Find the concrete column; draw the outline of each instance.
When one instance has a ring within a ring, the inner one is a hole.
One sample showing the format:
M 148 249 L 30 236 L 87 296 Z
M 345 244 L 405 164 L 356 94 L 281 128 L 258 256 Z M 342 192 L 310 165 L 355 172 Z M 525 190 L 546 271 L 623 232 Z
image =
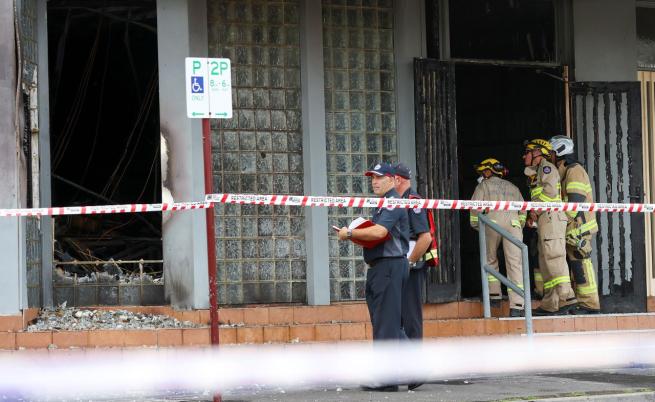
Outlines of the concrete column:
M 162 177 L 166 177 L 164 184 L 176 201 L 199 201 L 204 199 L 204 181 L 201 120 L 186 118 L 185 78 L 184 59 L 189 56 L 207 57 L 207 17 L 205 0 L 157 0 L 157 9 L 160 111 L 160 122 L 162 135 L 167 140 L 168 158 L 162 158 Z M 208 308 L 208 279 L 205 211 L 199 210 L 171 213 L 163 224 L 163 249 L 166 295 L 172 305 L 178 308 Z
M 573 5 L 573 21 L 575 76 L 575 81 L 637 81 L 636 30 L 636 4 L 634 0 L 574 0 Z
M 301 25 L 301 63 L 303 150 L 304 172 L 304 193 L 310 195 L 327 195 L 327 171 L 325 117 L 323 41 L 322 36 L 322 8 L 320 0 L 307 0 L 302 3 Z M 328 215 L 327 208 L 305 208 L 306 229 L 305 235 L 307 258 L 307 296 L 309 305 L 330 305 L 328 230 Z
M 426 51 L 425 19 L 423 6 L 424 2 L 419 0 L 394 1 L 394 40 L 396 75 L 395 77 L 397 140 L 398 158 L 415 172 L 416 168 L 415 127 L 414 96 L 414 81 L 413 62 L 415 57 L 425 57 Z
M 21 201 L 19 179 L 20 175 L 19 148 L 18 134 L 16 124 L 16 78 L 17 74 L 13 2 L 9 1 L 0 2 L 0 187 L 0 208 L 17 208 L 21 206 Z M 24 226 L 19 218 L 6 218 L 0 218 L 0 288 L 0 315 L 17 315 L 26 304 L 25 269 Z

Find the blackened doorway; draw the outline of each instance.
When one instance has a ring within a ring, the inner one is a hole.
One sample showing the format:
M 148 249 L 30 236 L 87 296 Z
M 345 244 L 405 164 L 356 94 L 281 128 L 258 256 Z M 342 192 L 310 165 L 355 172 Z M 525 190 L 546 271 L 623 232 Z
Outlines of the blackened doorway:
M 52 193 L 52 204 L 56 206 L 139 203 L 155 203 L 161 200 L 160 146 L 158 90 L 156 1 L 152 0 L 123 1 L 119 0 L 49 0 L 48 5 L 48 20 Z M 140 214 L 96 215 L 62 217 L 55 220 L 55 232 L 53 272 L 54 303 L 71 305 L 118 304 L 158 304 L 163 302 L 162 269 L 161 214 Z
M 477 183 L 473 165 L 491 156 L 504 163 L 510 170 L 509 180 L 520 188 L 526 200 L 529 194 L 523 170 L 522 154 L 524 141 L 531 138 L 547 138 L 564 133 L 565 119 L 563 113 L 564 87 L 561 68 L 553 68 L 458 64 L 456 68 L 458 157 L 459 163 L 458 171 L 460 195 L 463 199 L 470 199 Z M 477 232 L 470 228 L 467 214 L 463 213 L 460 220 L 462 275 L 462 297 L 478 297 L 481 293 L 481 283 Z

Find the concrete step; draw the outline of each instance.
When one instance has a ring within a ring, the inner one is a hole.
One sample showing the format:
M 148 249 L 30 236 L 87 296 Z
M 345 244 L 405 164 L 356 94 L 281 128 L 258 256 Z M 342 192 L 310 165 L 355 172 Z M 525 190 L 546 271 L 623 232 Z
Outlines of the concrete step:
M 20 332 L 0 332 L 0 349 L 10 350 L 17 349 L 70 348 L 141 347 L 208 346 L 210 342 L 210 332 L 208 327 L 184 329 L 128 330 L 61 331 Z M 219 331 L 221 345 L 241 344 L 368 341 L 372 339 L 372 328 L 370 322 L 337 322 L 331 323 L 297 324 L 257 324 L 223 325 Z M 537 334 L 553 334 L 590 331 L 612 332 L 617 331 L 655 330 L 655 314 L 651 313 L 591 316 L 539 317 L 534 319 L 534 329 Z M 525 319 L 493 318 L 487 319 L 470 318 L 462 319 L 424 320 L 424 338 L 434 338 L 468 336 L 499 336 L 520 335 L 525 333 Z
M 219 309 L 221 326 L 219 333 L 222 344 L 241 344 L 364 341 L 372 340 L 372 329 L 365 303 L 338 303 L 328 306 L 259 306 Z M 52 348 L 140 347 L 205 346 L 210 344 L 209 315 L 208 310 L 178 311 L 166 306 L 146 307 L 94 307 L 98 309 L 125 309 L 137 312 L 168 315 L 182 320 L 195 322 L 203 327 L 186 329 L 65 331 L 24 332 L 27 323 L 36 316 L 37 310 L 26 310 L 22 316 L 2 317 L 6 326 L 0 328 L 0 350 Z M 498 317 L 482 319 L 482 307 L 479 301 L 462 301 L 454 303 L 424 305 L 424 337 L 429 338 L 472 336 L 498 336 L 519 335 L 525 333 L 525 320 L 521 318 L 505 318 L 507 304 L 493 311 Z M 655 313 L 638 313 L 634 314 L 618 314 L 552 317 L 535 317 L 533 323 L 534 331 L 538 334 L 595 331 L 618 331 L 655 330 Z

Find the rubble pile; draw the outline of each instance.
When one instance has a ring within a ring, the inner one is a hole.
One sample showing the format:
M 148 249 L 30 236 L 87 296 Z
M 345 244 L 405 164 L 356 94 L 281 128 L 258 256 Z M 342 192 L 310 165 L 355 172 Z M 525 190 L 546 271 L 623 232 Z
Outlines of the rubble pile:
M 54 309 L 43 309 L 36 321 L 27 327 L 27 332 L 59 330 L 64 331 L 71 330 L 75 331 L 84 330 L 119 329 L 148 329 L 171 328 L 193 328 L 201 326 L 189 321 L 180 321 L 169 316 L 138 313 L 122 310 L 101 310 L 68 308 L 64 305 Z
M 109 273 L 106 271 L 92 272 L 90 271 L 81 276 L 62 269 L 58 267 L 55 268 L 54 283 L 62 285 L 87 284 L 120 284 L 125 285 L 129 284 L 136 285 L 142 284 L 147 285 L 163 285 L 163 278 L 144 273 L 144 274 L 125 272 L 121 270 L 120 273 Z
M 87 215 L 62 217 L 56 220 L 54 250 L 56 272 L 55 281 L 62 284 L 103 283 L 115 282 L 123 284 L 141 282 L 152 284 L 161 283 L 162 271 L 161 231 L 144 217 L 137 214 L 133 217 L 117 216 L 93 216 Z

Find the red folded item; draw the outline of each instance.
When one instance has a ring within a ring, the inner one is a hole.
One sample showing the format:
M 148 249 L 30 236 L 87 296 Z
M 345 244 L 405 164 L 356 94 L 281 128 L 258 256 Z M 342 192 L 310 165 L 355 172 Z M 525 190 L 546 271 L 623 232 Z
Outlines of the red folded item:
M 375 240 L 361 240 L 351 239 L 352 242 L 361 246 L 365 248 L 372 248 L 390 239 L 391 237 L 389 233 L 386 234 L 388 235 L 381 239 Z M 371 220 L 360 217 L 358 217 L 349 224 L 348 229 L 361 229 L 369 227 L 375 225 Z

